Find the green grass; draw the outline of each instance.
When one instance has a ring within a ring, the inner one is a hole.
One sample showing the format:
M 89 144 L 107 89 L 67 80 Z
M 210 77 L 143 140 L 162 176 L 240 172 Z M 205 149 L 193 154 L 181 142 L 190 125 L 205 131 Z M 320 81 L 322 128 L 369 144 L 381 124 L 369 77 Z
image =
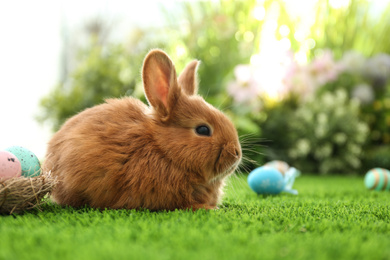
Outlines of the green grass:
M 200 210 L 196 212 L 183 211 L 165 212 L 157 212 L 126 210 L 110 210 L 100 211 L 88 208 L 76 210 L 71 208 L 61 208 L 52 204 L 45 205 L 40 212 L 36 210 L 21 215 L 0 216 L 0 259 L 187 259 L 361 259 L 390 259 L 390 192 L 380 192 L 368 191 L 363 187 L 363 177 L 326 177 L 302 176 L 297 179 L 293 187 L 299 191 L 299 195 L 282 194 L 275 196 L 258 196 L 250 190 L 246 184 L 245 176 L 231 178 L 223 204 L 219 210 L 213 211 Z

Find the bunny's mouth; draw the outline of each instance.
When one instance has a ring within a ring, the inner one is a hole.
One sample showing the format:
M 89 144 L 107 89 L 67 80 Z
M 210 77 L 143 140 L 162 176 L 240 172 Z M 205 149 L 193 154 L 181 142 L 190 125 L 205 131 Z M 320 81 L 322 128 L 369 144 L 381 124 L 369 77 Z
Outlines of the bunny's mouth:
M 215 171 L 215 175 L 213 177 L 210 181 L 212 183 L 221 180 L 226 177 L 234 173 L 235 170 L 238 166 L 240 162 L 240 160 L 238 160 L 233 164 L 229 166 L 230 167 L 224 169 L 221 171 Z
M 241 153 L 234 146 L 228 145 L 221 148 L 217 157 L 214 168 L 215 168 L 215 172 L 218 177 L 218 175 L 225 176 L 231 174 L 238 166 L 241 161 Z

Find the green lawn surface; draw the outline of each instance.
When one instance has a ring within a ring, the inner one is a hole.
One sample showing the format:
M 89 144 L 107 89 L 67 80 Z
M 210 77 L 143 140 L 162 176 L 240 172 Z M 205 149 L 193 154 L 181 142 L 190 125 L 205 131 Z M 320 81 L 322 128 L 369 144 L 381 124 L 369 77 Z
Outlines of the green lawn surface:
M 23 214 L 8 216 L 0 216 L 0 259 L 186 259 L 311 259 L 390 259 L 390 192 L 367 191 L 363 184 L 363 177 L 324 177 L 303 175 L 295 180 L 294 188 L 300 192 L 297 196 L 285 193 L 274 196 L 259 196 L 250 190 L 244 175 L 230 177 L 223 203 L 218 210 L 211 211 L 201 210 L 195 212 L 179 210 L 171 212 L 156 212 L 128 210 L 105 210 L 101 211 L 89 208 L 78 209 L 62 208 L 50 203 L 42 207 L 41 211 L 35 210 Z

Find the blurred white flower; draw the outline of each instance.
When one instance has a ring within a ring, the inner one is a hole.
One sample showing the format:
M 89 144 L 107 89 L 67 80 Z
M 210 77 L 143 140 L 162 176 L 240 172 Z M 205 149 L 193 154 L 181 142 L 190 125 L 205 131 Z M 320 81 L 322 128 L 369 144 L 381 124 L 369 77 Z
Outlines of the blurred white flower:
M 373 102 L 375 98 L 375 95 L 373 90 L 371 86 L 367 84 L 363 83 L 354 87 L 351 94 L 352 94 L 352 97 L 357 99 L 363 104 L 369 104 Z
M 360 149 L 362 148 L 354 143 L 349 143 L 347 146 L 348 151 L 352 154 L 360 154 L 362 149 Z
M 336 92 L 337 103 L 342 103 L 346 101 L 347 101 L 348 97 L 348 96 L 347 92 L 343 89 L 338 89 Z
M 302 119 L 308 122 L 308 121 L 312 121 L 313 115 L 313 113 L 309 110 L 301 110 L 299 114 Z
M 290 149 L 288 152 L 289 157 L 293 159 L 296 159 L 298 156 L 297 151 L 294 149 Z
M 305 155 L 309 154 L 311 148 L 310 145 L 310 141 L 306 139 L 299 139 L 296 144 L 296 147 L 298 151 L 299 155 L 303 156 L 307 156 Z
M 317 148 L 314 152 L 315 157 L 318 159 L 324 159 L 330 156 L 332 152 L 332 145 L 329 143 L 326 144 L 322 146 Z
M 342 117 L 346 115 L 348 112 L 344 106 L 344 108 L 342 107 L 338 107 L 334 108 L 334 116 L 338 117 Z
M 325 137 L 327 132 L 327 127 L 325 126 L 320 126 L 316 125 L 318 126 L 314 129 L 315 135 L 315 137 L 319 139 Z
M 387 80 L 390 78 L 390 55 L 382 53 L 380 53 L 368 59 L 364 66 L 363 71 L 366 76 L 374 79 Z
M 346 158 L 346 160 L 353 168 L 357 168 L 361 166 L 361 161 L 355 156 L 350 155 L 346 155 L 345 160 Z
M 363 123 L 359 123 L 357 127 L 357 130 L 358 134 L 356 138 L 358 142 L 362 143 L 365 142 L 366 138 L 367 135 L 369 131 L 369 127 L 367 125 Z
M 335 103 L 335 100 L 333 95 L 329 92 L 328 92 L 324 94 L 322 98 L 322 103 L 324 106 L 325 107 L 333 107 Z
M 317 121 L 319 125 L 326 125 L 328 122 L 328 116 L 324 113 L 320 113 L 317 118 Z
M 353 50 L 345 52 L 341 59 L 339 60 L 339 64 L 342 69 L 347 72 L 360 74 L 362 72 L 366 59 L 361 53 Z
M 349 105 L 351 109 L 351 110 L 356 111 L 358 111 L 360 108 L 361 103 L 356 99 L 352 99 L 354 98 L 350 99 L 350 103 Z
M 313 98 L 306 102 L 297 110 L 295 119 L 292 124 L 291 131 L 296 133 L 296 141 L 289 150 L 289 154 L 296 163 L 301 163 L 309 168 L 325 173 L 336 172 L 341 169 L 348 169 L 352 171 L 358 170 L 363 145 L 367 139 L 368 127 L 363 121 L 360 121 L 358 101 L 349 99 L 346 90 L 338 90 L 331 92 L 326 92 L 319 97 Z M 307 162 L 310 155 L 314 162 Z M 311 114 L 311 120 L 307 115 Z
M 341 145 L 345 144 L 347 140 L 347 135 L 343 132 L 338 132 L 340 133 L 336 133 L 333 137 L 333 140 L 336 144 Z

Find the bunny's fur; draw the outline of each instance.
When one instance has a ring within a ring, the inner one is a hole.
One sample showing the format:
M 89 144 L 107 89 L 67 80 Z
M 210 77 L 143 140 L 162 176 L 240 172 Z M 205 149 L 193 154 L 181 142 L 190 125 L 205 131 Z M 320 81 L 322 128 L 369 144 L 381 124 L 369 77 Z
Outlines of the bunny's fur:
M 76 207 L 87 205 L 98 208 L 146 208 L 152 210 L 169 210 L 190 208 L 195 209 L 201 208 L 212 209 L 216 207 L 220 199 L 225 177 L 234 171 L 241 159 L 241 149 L 235 128 L 224 114 L 207 103 L 197 94 L 196 70 L 199 62 L 195 61 L 188 64 L 177 80 L 173 63 L 165 53 L 159 50 L 153 50 L 145 58 L 142 75 L 145 93 L 150 106 L 147 106 L 140 101 L 130 97 L 119 99 L 109 99 L 103 104 L 87 109 L 68 120 L 49 142 L 46 160 L 43 166 L 44 170 L 52 172 L 61 181 L 52 192 L 52 199 L 62 205 L 70 205 Z M 200 124 L 210 128 L 211 136 L 199 135 L 195 130 Z

